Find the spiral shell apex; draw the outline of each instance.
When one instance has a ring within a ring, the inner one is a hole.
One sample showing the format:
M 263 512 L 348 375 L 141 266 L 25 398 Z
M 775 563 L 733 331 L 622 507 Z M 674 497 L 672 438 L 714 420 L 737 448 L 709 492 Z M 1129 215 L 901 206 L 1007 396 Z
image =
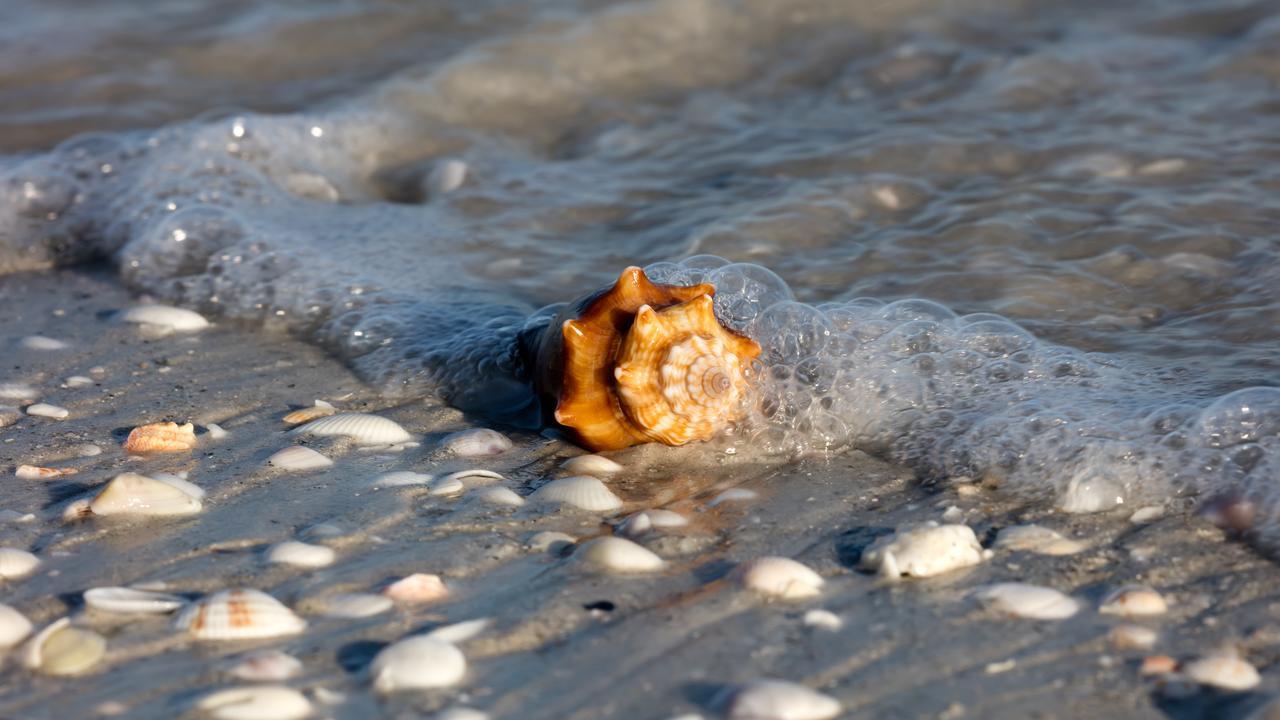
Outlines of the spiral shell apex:
M 748 386 L 748 364 L 761 352 L 758 344 L 723 327 L 714 316 L 713 285 L 676 286 L 651 283 L 639 267 L 629 267 L 612 287 L 590 296 L 569 310 L 573 315 L 548 328 L 550 352 L 544 347 L 542 357 L 562 369 L 551 381 L 557 387 L 554 420 L 571 431 L 579 443 L 593 450 L 617 449 L 649 441 L 675 445 L 708 438 L 739 417 Z

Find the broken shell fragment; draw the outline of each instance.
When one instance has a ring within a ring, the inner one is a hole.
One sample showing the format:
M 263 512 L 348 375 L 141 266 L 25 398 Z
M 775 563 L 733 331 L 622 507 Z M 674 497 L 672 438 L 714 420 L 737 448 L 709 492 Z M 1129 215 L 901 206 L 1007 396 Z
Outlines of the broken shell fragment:
M 0 604 L 0 649 L 5 649 L 15 646 L 29 635 L 33 629 L 32 623 L 26 617 L 9 605 Z
M 664 567 L 665 561 L 650 550 L 632 541 L 616 537 L 604 536 L 589 541 L 582 546 L 576 554 L 584 562 L 598 569 L 614 573 L 639 573 L 657 571 Z
M 1044 555 L 1061 556 L 1076 554 L 1088 548 L 1086 544 L 1066 538 L 1052 529 L 1037 525 L 1023 525 L 1004 528 L 998 532 L 995 547 L 1021 551 L 1026 551 Z
M 7 580 L 21 579 L 33 573 L 40 563 L 40 559 L 30 552 L 14 548 L 0 548 L 0 578 Z
M 182 425 L 172 422 L 160 422 L 136 427 L 129 434 L 122 448 L 127 452 L 137 454 L 187 452 L 195 448 L 196 440 L 193 424 L 187 423 Z
M 885 577 L 896 578 L 901 576 L 928 577 L 981 563 L 985 558 L 983 550 L 971 528 L 965 525 L 941 525 L 930 523 L 881 538 L 864 551 L 860 559 L 860 567 L 869 570 L 875 570 Z
M 456 645 L 463 643 L 477 636 L 491 625 L 492 621 L 490 618 L 477 618 L 469 620 L 439 626 L 426 633 L 424 636 L 440 641 Z
M 135 306 L 124 311 L 118 316 L 120 321 L 128 323 L 154 325 L 168 328 L 180 332 L 192 332 L 201 330 L 208 327 L 209 323 L 204 317 L 190 310 L 157 304 Z
M 390 693 L 398 691 L 437 688 L 452 686 L 461 680 L 466 672 L 466 660 L 462 653 L 455 645 L 425 636 L 414 636 L 389 645 L 376 655 L 370 668 L 375 690 L 380 693 Z
M 133 473 L 124 473 L 116 476 L 89 504 L 88 509 L 92 514 L 101 516 L 118 515 L 160 516 L 171 515 L 184 515 L 198 513 L 202 508 L 201 500 L 190 493 L 189 488 L 178 486 L 172 483 Z
M 824 582 L 821 576 L 805 565 L 789 558 L 769 556 L 751 560 L 742 567 L 740 574 L 741 581 L 744 587 L 767 596 L 790 600 L 809 598 L 820 594 Z
M 183 598 L 170 594 L 125 587 L 97 587 L 84 591 L 83 596 L 86 605 L 94 610 L 122 614 L 159 614 L 171 612 L 186 604 Z
M 314 420 L 296 428 L 290 432 L 318 436 L 338 436 L 347 437 L 361 445 L 388 445 L 407 442 L 413 439 L 412 435 L 396 422 L 380 416 L 363 413 L 343 413 Z
M 28 465 L 19 465 L 16 469 L 14 474 L 18 479 L 27 480 L 47 480 L 65 476 L 73 475 L 78 473 L 77 468 L 53 468 Z
M 1133 617 L 1162 615 L 1169 609 L 1164 597 L 1151 588 L 1140 586 L 1125 586 L 1114 591 L 1104 598 L 1099 608 L 1099 613 Z
M 250 652 L 240 658 L 228 671 L 231 676 L 252 682 L 278 682 L 299 675 L 303 669 L 302 661 L 282 651 L 275 649 L 267 649 Z
M 271 547 L 266 554 L 266 561 L 270 563 L 285 564 L 301 567 L 313 568 L 324 567 L 333 563 L 336 558 L 336 553 L 332 548 L 295 541 L 285 541 Z
M 179 613 L 175 620 L 174 627 L 202 640 L 235 640 L 273 637 L 297 634 L 305 629 L 307 623 L 272 596 L 254 589 L 231 589 L 217 592 L 189 605 Z
M 70 627 L 70 618 L 62 618 L 44 629 L 31 640 L 24 652 L 24 664 L 29 668 L 49 675 L 64 676 L 80 674 L 95 666 L 105 656 L 106 642 L 102 636 L 88 630 Z
M 574 544 L 577 539 L 565 533 L 554 531 L 542 531 L 531 535 L 525 544 L 527 548 L 536 551 L 542 551 L 558 555 Z
M 504 476 L 498 473 L 481 469 L 468 469 L 451 473 L 441 479 L 455 479 L 461 481 L 467 488 L 486 485 L 505 480 Z
M 382 591 L 384 595 L 397 602 L 418 604 L 434 602 L 444 598 L 449 594 L 448 589 L 441 578 L 437 575 L 424 573 L 414 573 L 391 584 Z
M 976 590 L 975 597 L 985 605 L 1007 614 L 1022 618 L 1041 620 L 1059 620 L 1069 618 L 1078 612 L 1080 605 L 1078 601 L 1052 588 L 1021 583 L 999 583 Z
M 826 720 L 836 717 L 841 711 L 841 704 L 833 698 L 796 683 L 768 679 L 749 682 L 737 689 L 730 698 L 726 710 L 727 717 L 731 720 Z
M 292 446 L 276 452 L 267 459 L 267 465 L 289 472 L 305 471 L 323 468 L 333 465 L 333 461 L 320 453 L 310 448 L 302 446 Z
M 813 609 L 806 612 L 801 620 L 805 626 L 834 632 L 839 630 L 843 625 L 843 620 L 836 614 L 824 609 Z
M 625 468 L 620 464 L 604 456 L 593 454 L 588 454 L 570 458 L 559 466 L 568 473 L 576 475 L 588 475 L 598 477 L 608 477 L 620 472 Z
M 477 457 L 501 454 L 509 450 L 513 447 L 511 440 L 499 432 L 485 428 L 475 428 L 449 434 L 443 438 L 438 450 L 458 457 Z
M 196 707 L 217 720 L 300 720 L 312 714 L 311 702 L 299 691 L 283 686 L 267 686 L 263 685 L 228 689 L 209 694 L 199 700 Z
M 542 502 L 549 502 L 594 512 L 608 512 L 620 509 L 623 504 L 621 499 L 607 488 L 599 479 L 589 476 L 574 476 L 551 481 L 534 492 L 530 499 Z
M 1185 664 L 1182 668 L 1183 675 L 1198 683 L 1232 691 L 1245 691 L 1256 687 L 1261 681 L 1259 674 L 1252 664 L 1231 654 L 1217 654 L 1204 657 Z
M 337 409 L 331 404 L 325 401 L 317 399 L 312 406 L 299 409 L 291 412 L 283 416 L 282 421 L 291 425 L 296 425 L 309 422 L 317 419 L 334 415 Z

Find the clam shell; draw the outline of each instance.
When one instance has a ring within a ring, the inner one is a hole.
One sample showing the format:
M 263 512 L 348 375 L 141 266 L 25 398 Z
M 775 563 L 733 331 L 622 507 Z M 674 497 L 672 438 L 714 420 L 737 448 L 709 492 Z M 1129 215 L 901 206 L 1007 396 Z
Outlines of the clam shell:
M 32 416 L 45 417 L 55 419 L 66 419 L 69 415 L 69 410 L 62 407 L 46 403 L 37 403 L 27 406 L 25 409 L 26 414 Z
M 203 640 L 233 640 L 274 637 L 297 634 L 305 629 L 307 623 L 270 595 L 254 589 L 231 589 L 217 592 L 183 609 L 175 619 L 174 628 Z
M 84 376 L 76 375 L 67 377 L 63 383 L 64 387 L 75 389 L 86 387 L 93 385 L 95 381 L 91 378 Z
M 392 420 L 375 415 L 363 413 L 343 413 L 328 417 L 317 419 L 295 428 L 292 432 L 318 436 L 346 436 L 361 445 L 386 445 L 407 442 L 414 438 L 401 426 Z
M 688 526 L 688 519 L 676 512 L 663 509 L 653 509 L 639 512 L 630 516 L 617 527 L 622 534 L 631 537 L 637 537 L 645 534 L 654 529 L 663 529 Z
M 18 644 L 30 634 L 33 628 L 32 623 L 18 611 L 9 605 L 0 604 L 0 649 L 6 649 Z
M 1088 548 L 1086 544 L 1066 538 L 1056 531 L 1042 526 L 1032 524 L 1008 527 L 999 531 L 995 543 L 995 547 L 1054 556 L 1074 555 Z
M 789 600 L 809 598 L 820 594 L 824 581 L 822 577 L 805 565 L 789 558 L 769 556 L 755 559 L 742 566 L 740 577 L 742 584 L 747 588 L 768 596 Z
M 266 554 L 266 561 L 270 563 L 293 565 L 299 567 L 315 568 L 328 566 L 333 563 L 336 558 L 336 553 L 332 548 L 295 541 L 286 541 L 270 547 Z
M 209 439 L 216 441 L 223 439 L 229 435 L 229 432 L 216 423 L 209 423 L 205 426 L 207 431 Z
M 266 649 L 251 652 L 244 655 L 228 670 L 228 674 L 239 679 L 256 682 L 278 682 L 301 674 L 304 664 L 295 657 L 276 649 Z
M 491 471 L 479 469 L 468 469 L 451 473 L 441 479 L 455 479 L 461 481 L 467 488 L 490 484 L 496 481 L 502 481 L 506 479 L 503 475 Z
M 650 550 L 632 541 L 621 538 L 605 536 L 593 539 L 584 544 L 575 555 L 593 567 L 612 573 L 639 573 L 657 571 L 664 567 L 665 561 Z
M 1220 654 L 1207 656 L 1183 665 L 1182 671 L 1187 677 L 1198 683 L 1232 691 L 1247 691 L 1257 686 L 1261 679 L 1253 665 L 1234 655 Z
M 499 432 L 485 428 L 477 428 L 456 432 L 445 436 L 438 447 L 439 451 L 459 457 L 477 457 L 501 454 L 509 450 L 513 447 L 511 440 Z
M 333 466 L 333 461 L 313 449 L 302 446 L 292 446 L 276 452 L 267 459 L 267 465 L 289 472 L 313 470 Z
M 504 487 L 490 487 L 478 491 L 475 496 L 477 500 L 490 504 L 509 507 L 519 507 L 525 504 L 525 499 L 511 489 Z
M 447 596 L 449 592 L 443 581 L 438 575 L 422 573 L 414 573 L 391 584 L 383 590 L 383 594 L 397 602 L 418 604 L 437 601 Z
M 598 477 L 609 477 L 622 471 L 624 466 L 604 456 L 593 454 L 589 454 L 570 458 L 559 466 L 565 471 L 573 475 L 588 475 Z
M 192 332 L 201 330 L 209 326 L 208 321 L 199 314 L 189 310 L 163 305 L 153 304 L 132 307 L 120 313 L 119 320 L 126 323 L 147 324 L 167 327 L 180 332 Z
M 408 471 L 392 471 L 380 475 L 374 478 L 371 484 L 376 487 L 397 487 L 417 485 L 425 485 L 433 480 L 433 475 Z
M 77 474 L 78 470 L 74 468 L 53 468 L 28 465 L 19 465 L 16 469 L 14 474 L 16 478 L 24 480 L 47 480 L 65 476 Z
M 185 515 L 199 512 L 203 508 L 200 499 L 189 494 L 186 488 L 178 487 L 171 483 L 133 473 L 123 473 L 115 477 L 89 504 L 89 510 L 96 515 L 135 515 L 148 516 Z
M 1142 586 L 1125 586 L 1114 591 L 1104 598 L 1099 608 L 1099 613 L 1133 617 L 1163 615 L 1168 609 L 1167 602 L 1159 593 L 1150 588 Z
M 301 692 L 284 686 L 259 685 L 221 690 L 202 697 L 196 707 L 217 720 L 301 720 L 310 716 L 312 712 L 312 705 Z
M 1057 620 L 1069 618 L 1077 613 L 1081 604 L 1074 599 L 1052 588 L 1021 583 L 1000 583 L 978 589 L 975 595 L 983 604 L 1010 615 L 1023 618 L 1041 620 Z
M 159 614 L 171 612 L 186 604 L 185 599 L 171 594 L 121 587 L 99 587 L 86 590 L 83 595 L 86 606 L 99 611 L 122 614 Z
M 352 593 L 333 596 L 325 602 L 324 614 L 329 617 L 354 619 L 370 617 L 393 609 L 393 601 L 384 595 L 365 593 Z
M 8 580 L 24 578 L 34 572 L 41 562 L 38 557 L 29 552 L 14 548 L 0 548 L 0 578 Z
M 193 424 L 189 423 L 181 425 L 171 422 L 162 422 L 135 427 L 129 434 L 123 445 L 124 452 L 136 454 L 187 452 L 195 447 L 196 441 Z
M 588 476 L 574 476 L 551 481 L 537 490 L 531 497 L 534 501 L 555 503 L 593 512 L 608 512 L 620 509 L 623 505 L 622 500 L 608 489 L 599 479 Z
M 784 681 L 764 679 L 747 683 L 734 692 L 728 703 L 726 715 L 731 720 L 825 720 L 836 717 L 842 710 L 840 703 L 835 699 L 801 685 Z
M 886 577 L 895 578 L 902 576 L 927 577 L 978 564 L 985 559 L 983 550 L 971 528 L 965 525 L 940 525 L 930 523 L 898 532 L 891 536 L 880 538 L 863 552 L 859 565 L 865 569 L 876 570 Z
M 375 690 L 380 693 L 389 693 L 398 691 L 449 687 L 459 682 L 466 674 L 466 660 L 460 650 L 450 643 L 424 636 L 414 636 L 389 645 L 376 655 L 369 669 Z
M 46 674 L 58 676 L 76 675 L 88 670 L 98 664 L 106 653 L 106 639 L 91 631 L 70 627 L 70 618 L 62 618 L 44 629 L 29 642 L 24 653 L 24 664 L 29 668 Z
M 317 419 L 334 415 L 337 409 L 331 404 L 325 401 L 317 399 L 312 406 L 293 411 L 283 416 L 282 421 L 291 425 L 296 425 L 309 422 Z

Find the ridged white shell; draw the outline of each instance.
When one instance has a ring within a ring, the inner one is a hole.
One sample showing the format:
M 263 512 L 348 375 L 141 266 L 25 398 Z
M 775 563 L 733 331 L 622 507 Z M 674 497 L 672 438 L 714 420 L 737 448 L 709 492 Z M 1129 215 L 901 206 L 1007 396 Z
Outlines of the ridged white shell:
M 621 538 L 605 536 L 588 541 L 575 553 L 581 560 L 599 569 L 615 573 L 633 573 L 650 572 L 662 569 L 665 564 L 662 558 L 646 548 L 629 540 Z
M 447 587 L 438 575 L 423 573 L 414 573 L 393 583 L 383 590 L 383 594 L 395 601 L 407 603 L 424 603 L 437 601 L 447 596 L 449 592 Z
M 0 649 L 7 649 L 19 643 L 29 635 L 33 629 L 32 623 L 17 610 L 8 605 L 0 604 Z
M 489 504 L 510 507 L 519 507 L 525 504 L 525 499 L 511 489 L 504 487 L 490 487 L 477 491 L 475 495 L 476 499 Z
M 198 708 L 217 720 L 301 720 L 310 716 L 312 712 L 312 705 L 301 692 L 284 686 L 257 685 L 217 691 L 201 698 L 197 704 Z
M 27 406 L 25 409 L 26 414 L 31 416 L 44 417 L 55 419 L 66 419 L 69 415 L 69 410 L 63 407 L 45 403 L 37 403 Z
M 1086 544 L 1066 538 L 1052 529 L 1033 524 L 1008 527 L 999 531 L 995 543 L 996 547 L 1054 556 L 1074 555 L 1088 548 Z
M 45 628 L 28 643 L 24 652 L 23 661 L 26 667 L 49 675 L 66 676 L 79 674 L 93 667 L 105 656 L 106 640 L 101 635 L 85 629 L 70 627 L 70 618 L 62 618 Z
M 34 572 L 40 563 L 39 558 L 27 551 L 14 548 L 0 548 L 0 578 L 8 580 L 24 578 Z
M 588 475 L 598 477 L 608 477 L 621 472 L 624 468 L 621 464 L 600 455 L 590 454 L 573 457 L 567 460 L 559 466 L 566 472 L 577 475 Z
M 302 446 L 291 446 L 276 452 L 267 459 L 267 465 L 289 472 L 313 470 L 333 466 L 333 461 L 320 453 L 310 448 Z
M 399 691 L 447 687 L 458 683 L 466 674 L 466 661 L 461 651 L 452 644 L 424 636 L 414 636 L 389 645 L 377 654 L 369 668 L 375 690 L 380 693 L 389 693 Z
M 1110 593 L 1103 600 L 1099 608 L 1099 613 L 1132 617 L 1161 615 L 1168 611 L 1168 605 L 1162 595 L 1153 589 L 1142 586 L 1124 586 Z
M 187 604 L 184 599 L 175 595 L 124 587 L 98 587 L 85 591 L 83 597 L 86 605 L 93 609 L 105 612 L 124 614 L 159 614 L 171 612 Z
M 731 720 L 826 720 L 836 717 L 842 710 L 840 703 L 835 699 L 799 684 L 776 680 L 755 680 L 742 686 L 732 695 L 727 708 L 727 717 Z
M 305 629 L 307 623 L 270 595 L 254 589 L 222 590 L 186 607 L 175 619 L 175 628 L 203 640 L 232 640 L 274 637 L 297 634 Z
M 206 319 L 197 313 L 184 309 L 163 305 L 153 304 L 132 307 L 120 313 L 119 320 L 126 323 L 147 324 L 167 327 L 180 332 L 189 332 L 196 331 L 206 328 L 209 324 Z
M 297 541 L 285 541 L 270 547 L 266 554 L 266 559 L 268 563 L 286 564 L 300 567 L 315 568 L 328 566 L 333 563 L 336 558 L 336 552 L 330 547 L 305 543 Z
M 620 509 L 623 505 L 621 499 L 609 490 L 599 479 L 588 476 L 574 476 L 551 481 L 532 494 L 531 499 L 541 502 L 551 502 L 593 512 L 608 512 Z
M 485 428 L 474 428 L 453 433 L 445 436 L 442 440 L 438 450 L 459 457 L 477 457 L 493 455 L 504 453 L 513 447 L 511 440 L 499 432 Z
M 1052 588 L 1021 583 L 1000 583 L 978 589 L 975 595 L 981 602 L 997 610 L 1017 617 L 1042 620 L 1056 620 L 1069 618 L 1078 612 L 1080 605 L 1078 601 Z
M 751 560 L 742 567 L 740 576 L 742 584 L 747 588 L 768 596 L 789 600 L 813 597 L 820 594 L 824 581 L 822 577 L 805 565 L 789 558 L 768 556 Z
M 891 536 L 880 538 L 863 552 L 860 562 L 861 568 L 879 571 L 884 577 L 895 578 L 902 576 L 927 577 L 981 563 L 985 558 L 983 550 L 971 528 L 965 525 L 938 525 L 932 522 L 918 527 L 898 532 Z
M 392 471 L 380 475 L 374 478 L 371 484 L 376 487 L 397 487 L 419 485 L 425 485 L 433 480 L 433 476 L 429 474 L 406 471 Z
M 413 439 L 412 435 L 396 422 L 380 416 L 363 413 L 343 413 L 311 421 L 290 432 L 320 436 L 340 436 L 347 437 L 362 445 L 386 445 L 407 442 Z
M 1256 687 L 1260 682 L 1260 676 L 1254 666 L 1242 659 L 1231 655 L 1221 654 L 1204 657 L 1186 664 L 1182 669 L 1184 675 L 1196 682 L 1232 691 L 1245 691 Z
M 88 505 L 94 515 L 131 515 L 150 516 L 183 515 L 197 513 L 203 508 L 200 499 L 189 494 L 186 488 L 164 481 L 133 473 L 123 473 L 115 477 Z
M 299 675 L 303 669 L 303 663 L 295 657 L 277 649 L 266 649 L 251 652 L 241 656 L 233 666 L 228 670 L 228 674 L 239 679 L 257 682 L 277 682 Z
M 329 617 L 355 619 L 369 617 L 391 610 L 393 606 L 392 600 L 384 595 L 365 593 L 338 594 L 325 601 L 324 614 Z

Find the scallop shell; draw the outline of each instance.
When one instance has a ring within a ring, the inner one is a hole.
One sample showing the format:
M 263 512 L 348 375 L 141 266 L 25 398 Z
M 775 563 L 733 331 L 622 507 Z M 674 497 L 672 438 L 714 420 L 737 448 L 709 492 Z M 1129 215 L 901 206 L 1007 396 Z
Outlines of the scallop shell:
M 124 614 L 161 614 L 170 612 L 179 608 L 186 604 L 185 599 L 171 594 L 121 587 L 96 587 L 83 592 L 83 598 L 87 606 L 93 609 L 105 612 Z
M 304 666 L 300 660 L 282 651 L 275 649 L 253 651 L 244 655 L 228 670 L 228 674 L 239 679 L 257 682 L 278 682 L 301 674 Z
M 89 504 L 89 510 L 96 515 L 132 515 L 149 516 L 182 515 L 197 513 L 203 508 L 200 499 L 189 494 L 188 489 L 160 480 L 133 473 L 123 473 L 115 477 Z
M 383 590 L 384 595 L 398 602 L 419 604 L 438 601 L 449 594 L 448 588 L 437 574 L 415 573 L 393 583 Z
M 1142 586 L 1125 586 L 1114 591 L 1104 598 L 1099 608 L 1099 613 L 1118 615 L 1125 617 L 1133 617 L 1163 615 L 1168 609 L 1168 605 L 1162 595 L 1150 588 Z
M 285 541 L 271 547 L 266 554 L 266 561 L 270 563 L 293 565 L 298 567 L 315 568 L 324 567 L 332 564 L 336 558 L 336 553 L 332 548 L 295 541 Z
M 965 525 L 940 525 L 929 523 L 922 526 L 897 532 L 893 535 L 879 539 L 863 552 L 859 565 L 865 569 L 876 570 L 885 577 L 894 578 L 902 576 L 927 577 L 978 564 L 985 559 L 983 550 L 971 528 Z
M 1232 691 L 1245 691 L 1256 687 L 1261 681 L 1259 674 L 1252 664 L 1234 655 L 1220 654 L 1200 658 L 1183 666 L 1182 671 L 1187 677 L 1198 683 Z
M 38 403 L 27 406 L 25 409 L 27 415 L 61 420 L 69 417 L 69 412 L 66 408 L 46 403 Z
M 14 472 L 16 478 L 24 480 L 47 480 L 65 476 L 73 475 L 78 473 L 77 468 L 53 468 L 28 465 L 19 465 Z
M 734 692 L 728 704 L 726 715 L 731 720 L 827 720 L 841 714 L 841 704 L 833 698 L 801 685 L 784 681 L 765 679 L 746 683 Z
M 181 425 L 171 422 L 160 422 L 136 427 L 131 431 L 123 445 L 123 449 L 127 452 L 137 454 L 187 452 L 194 448 L 196 444 L 193 424 L 189 423 Z
M 282 421 L 291 425 L 296 425 L 309 422 L 320 418 L 332 416 L 336 413 L 336 408 L 331 404 L 325 401 L 317 399 L 312 406 L 299 409 L 291 412 L 283 416 Z
M 7 580 L 21 579 L 33 573 L 40 563 L 39 558 L 30 552 L 14 548 L 0 548 L 0 578 Z
M 608 512 L 621 509 L 623 505 L 622 500 L 608 489 L 599 479 L 588 476 L 574 476 L 551 481 L 532 494 L 531 499 L 541 502 L 548 502 L 565 505 L 592 512 Z
M 317 419 L 295 428 L 292 432 L 318 436 L 346 436 L 361 445 L 388 445 L 410 441 L 414 438 L 399 424 L 389 419 L 375 415 L 362 413 L 343 413 L 328 417 Z
M 824 584 L 823 578 L 807 566 L 789 558 L 768 556 L 755 559 L 742 566 L 740 577 L 742 584 L 747 588 L 768 596 L 789 600 L 809 598 L 819 595 Z
M 1057 620 L 1069 618 L 1077 613 L 1081 604 L 1074 599 L 1052 588 L 1020 583 L 1000 583 L 981 588 L 974 594 L 980 601 L 997 610 L 1017 617 L 1040 620 Z
M 622 471 L 624 467 L 620 464 L 604 456 L 593 454 L 588 454 L 571 458 L 562 463 L 560 467 L 567 472 L 574 475 L 588 475 L 598 477 L 609 477 Z
M 574 554 L 583 561 L 599 569 L 614 573 L 639 573 L 656 571 L 665 567 L 665 561 L 650 550 L 632 541 L 621 538 L 605 536 L 588 541 Z
M 64 676 L 81 674 L 98 664 L 106 653 L 106 639 L 92 631 L 70 627 L 70 618 L 62 618 L 44 629 L 31 640 L 26 647 L 23 660 L 26 667 L 49 675 Z
M 329 617 L 355 619 L 370 617 L 391 610 L 393 606 L 393 601 L 384 595 L 365 593 L 338 594 L 324 601 L 324 614 Z
M 448 687 L 457 684 L 466 674 L 466 660 L 460 650 L 450 643 L 424 636 L 414 636 L 389 645 L 376 655 L 369 669 L 375 690 L 380 693 Z
M 158 304 L 136 306 L 122 312 L 119 316 L 120 321 L 128 323 L 156 325 L 170 328 L 180 332 L 192 332 L 201 330 L 209 326 L 208 321 L 199 314 L 189 310 Z
M 33 629 L 32 623 L 26 617 L 9 605 L 0 604 L 0 649 L 5 649 L 15 646 L 29 635 Z
M 202 697 L 196 704 L 197 708 L 218 720 L 301 720 L 312 715 L 312 705 L 301 692 L 284 686 L 257 685 L 218 691 Z
M 254 589 L 231 589 L 217 592 L 183 609 L 175 619 L 175 628 L 202 640 L 235 640 L 274 637 L 302 633 L 307 623 L 270 595 Z
M 333 465 L 333 461 L 320 453 L 310 448 L 302 446 L 290 446 L 274 453 L 266 461 L 268 465 L 288 472 L 298 472 L 324 468 Z
M 500 454 L 510 450 L 513 446 L 511 440 L 499 432 L 485 428 L 474 428 L 453 433 L 443 438 L 437 450 L 459 457 L 476 457 Z

